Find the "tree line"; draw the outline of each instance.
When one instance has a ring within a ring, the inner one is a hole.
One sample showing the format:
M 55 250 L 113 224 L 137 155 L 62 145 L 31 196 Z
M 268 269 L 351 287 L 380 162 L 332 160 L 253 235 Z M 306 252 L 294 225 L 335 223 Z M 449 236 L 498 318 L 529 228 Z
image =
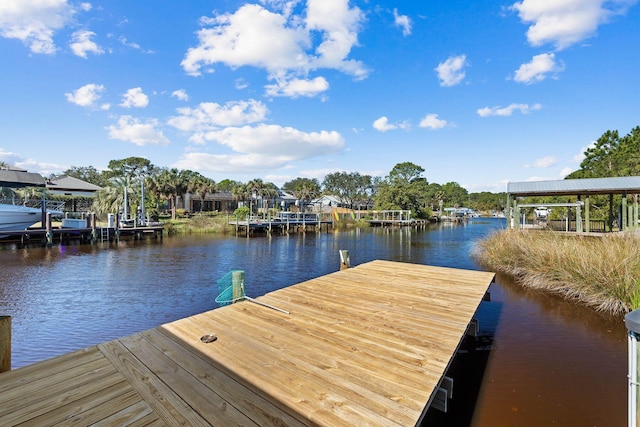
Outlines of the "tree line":
M 565 179 L 591 178 L 630 176 L 636 176 L 640 175 L 640 125 L 631 130 L 627 135 L 621 136 L 617 130 L 612 131 L 608 130 L 590 147 L 584 153 L 585 157 L 581 163 L 580 168 L 567 176 Z
M 488 192 L 470 193 L 456 182 L 449 182 L 444 184 L 430 183 L 424 175 L 425 169 L 411 162 L 404 162 L 395 165 L 386 177 L 372 176 L 355 172 L 336 172 L 326 175 L 322 182 L 315 178 L 297 177 L 285 183 L 281 189 L 292 195 L 304 205 L 322 195 L 335 196 L 343 206 L 353 209 L 411 210 L 416 218 L 427 218 L 443 207 L 469 207 L 483 211 L 502 210 L 506 201 L 506 193 L 495 194 Z M 127 188 L 130 202 L 139 202 L 144 188 L 146 205 L 153 209 L 167 204 L 175 219 L 178 198 L 188 192 L 204 200 L 206 195 L 221 192 L 229 193 L 239 202 L 243 202 L 252 212 L 256 198 L 268 201 L 276 199 L 280 190 L 275 184 L 256 178 L 244 183 L 226 178 L 217 182 L 197 172 L 175 168 L 157 167 L 141 156 L 109 161 L 107 170 L 99 171 L 94 166 L 72 167 L 61 173 L 48 176 L 52 180 L 67 176 L 76 178 L 103 187 L 93 200 L 92 209 L 99 214 L 118 212 L 124 204 L 124 189 Z
M 627 135 L 622 135 L 616 130 L 607 130 L 590 146 L 584 152 L 584 158 L 581 162 L 579 169 L 567 175 L 564 179 L 578 179 L 635 176 L 640 176 L 640 127 L 636 126 Z M 600 220 L 606 219 L 611 220 L 609 211 L 615 211 L 617 206 L 621 205 L 621 194 L 613 197 L 613 206 L 610 207 L 609 196 L 590 196 L 590 218 Z M 525 197 L 526 203 L 560 203 L 573 202 L 577 201 L 577 196 L 557 196 L 553 197 Z M 552 210 L 551 219 L 560 219 L 564 213 L 563 209 Z

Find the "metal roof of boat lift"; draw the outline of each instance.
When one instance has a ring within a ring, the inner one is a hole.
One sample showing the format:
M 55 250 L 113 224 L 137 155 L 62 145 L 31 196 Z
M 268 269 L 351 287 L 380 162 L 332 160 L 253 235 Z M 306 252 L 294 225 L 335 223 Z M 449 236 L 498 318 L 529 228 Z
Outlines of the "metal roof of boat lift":
M 45 187 L 45 180 L 39 173 L 31 173 L 20 170 L 9 170 L 0 170 L 0 187 L 9 187 L 13 188 L 28 187 Z
M 547 181 L 511 182 L 507 184 L 507 193 L 516 196 L 557 195 L 571 195 L 604 194 L 640 193 L 640 176 L 630 176 L 626 177 L 593 178 L 581 179 L 571 179 Z

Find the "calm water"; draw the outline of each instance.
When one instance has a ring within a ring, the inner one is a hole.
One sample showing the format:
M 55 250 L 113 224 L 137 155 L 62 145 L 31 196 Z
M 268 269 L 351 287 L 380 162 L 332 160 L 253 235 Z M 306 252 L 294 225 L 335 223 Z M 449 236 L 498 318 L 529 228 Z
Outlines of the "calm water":
M 21 249 L 0 246 L 0 314 L 13 316 L 13 368 L 151 328 L 170 321 L 215 308 L 216 280 L 232 269 L 245 269 L 247 295 L 254 296 L 338 270 L 340 249 L 350 250 L 352 265 L 380 259 L 471 269 L 481 269 L 469 256 L 476 242 L 502 225 L 497 219 L 476 219 L 465 225 L 453 226 L 444 225 L 427 230 L 401 229 L 376 229 L 330 233 L 248 238 L 197 236 L 166 238 L 162 241 L 124 241 L 117 244 L 84 245 Z M 609 318 L 555 297 L 524 290 L 500 275 L 491 288 L 491 302 L 482 302 L 478 314 L 482 336 L 466 341 L 450 369 L 456 381 L 449 414 L 428 413 L 428 425 L 459 426 L 622 426 L 626 424 L 626 332 L 622 318 Z

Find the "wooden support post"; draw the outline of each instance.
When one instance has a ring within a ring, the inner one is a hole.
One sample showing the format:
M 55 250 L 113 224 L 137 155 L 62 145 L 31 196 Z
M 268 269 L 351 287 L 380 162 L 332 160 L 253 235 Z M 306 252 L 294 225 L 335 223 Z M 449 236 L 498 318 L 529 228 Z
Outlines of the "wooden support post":
M 89 218 L 90 228 L 92 229 L 91 234 L 91 241 L 92 243 L 96 243 L 98 241 L 97 228 L 96 214 L 94 213 L 90 213 L 89 216 L 90 220 Z
M 628 228 L 627 227 L 627 196 L 625 192 L 622 197 L 621 218 L 621 220 L 619 225 L 620 231 L 624 231 Z
M 114 227 L 115 225 L 114 236 L 114 242 L 118 243 L 120 234 L 119 226 L 120 220 L 120 216 L 117 212 L 117 214 L 115 214 L 115 222 Z
M 589 233 L 590 231 L 590 199 L 588 194 L 587 196 L 586 194 L 584 204 L 585 202 L 585 232 Z
M 46 245 L 48 246 L 52 246 L 53 242 L 52 220 L 52 217 L 51 213 L 47 213 L 46 216 Z
M 637 230 L 640 225 L 639 223 L 638 225 L 638 195 L 634 193 L 633 198 L 633 230 Z
M 339 251 L 340 257 L 340 270 L 342 270 L 346 269 L 350 267 L 350 260 L 349 251 L 347 250 L 341 250 Z
M 244 271 L 240 270 L 233 270 L 232 273 L 232 293 L 233 303 L 243 298 L 245 293 L 244 290 L 244 283 L 245 275 Z
M 11 370 L 11 316 L 0 316 L 0 373 L 5 372 Z
M 608 224 L 608 231 L 611 232 L 613 231 L 614 212 L 613 210 L 613 193 L 609 194 L 609 203 Z
M 583 232 L 582 221 L 581 211 L 581 207 L 582 206 L 578 205 L 576 207 L 576 231 L 577 233 L 581 233 Z

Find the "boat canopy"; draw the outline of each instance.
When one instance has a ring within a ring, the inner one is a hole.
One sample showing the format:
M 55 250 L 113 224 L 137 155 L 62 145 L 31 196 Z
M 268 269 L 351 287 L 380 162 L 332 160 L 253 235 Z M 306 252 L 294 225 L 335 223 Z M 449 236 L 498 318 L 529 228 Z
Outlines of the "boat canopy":
M 32 173 L 20 170 L 6 170 L 0 169 L 0 187 L 22 188 L 23 187 L 45 187 L 45 180 L 39 173 Z

